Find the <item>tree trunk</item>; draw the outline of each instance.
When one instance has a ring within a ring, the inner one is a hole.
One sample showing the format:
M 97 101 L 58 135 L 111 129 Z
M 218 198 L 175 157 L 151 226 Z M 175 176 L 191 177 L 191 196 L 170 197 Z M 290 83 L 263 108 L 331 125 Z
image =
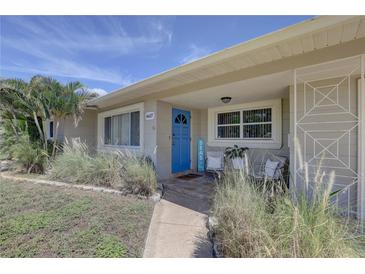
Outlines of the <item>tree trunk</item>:
M 37 115 L 36 116 L 36 112 L 33 112 L 33 118 L 35 122 L 37 128 L 41 138 L 43 139 L 43 147 L 46 151 L 47 149 L 47 139 L 45 135 L 40 126 Z
M 10 123 L 16 137 L 16 140 L 19 140 L 19 136 L 18 129 L 17 125 L 15 125 L 15 121 L 16 123 L 17 121 L 15 114 L 12 112 L 11 112 L 13 119 L 10 119 Z
M 12 119 L 10 119 L 10 124 L 15 135 L 17 141 L 18 139 L 19 141 L 19 136 L 16 128 L 14 124 Z
M 55 133 L 53 136 L 53 144 L 52 157 L 55 158 L 56 149 L 58 137 L 59 121 L 58 119 L 54 119 L 56 120 L 56 124 Z

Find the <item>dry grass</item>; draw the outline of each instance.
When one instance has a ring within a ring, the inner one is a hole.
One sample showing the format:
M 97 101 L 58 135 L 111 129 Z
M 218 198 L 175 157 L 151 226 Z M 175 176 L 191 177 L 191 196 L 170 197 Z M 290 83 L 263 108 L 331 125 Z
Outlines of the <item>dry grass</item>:
M 225 257 L 361 257 L 365 257 L 365 252 L 363 248 L 364 238 L 352 233 L 350 228 L 335 214 L 332 206 L 328 203 L 330 195 L 330 188 L 331 182 L 326 183 L 330 186 L 323 191 L 317 190 L 311 200 L 301 194 L 293 200 L 293 193 L 278 194 L 274 199 L 269 199 L 267 193 L 263 192 L 262 188 L 255 187 L 255 182 L 243 173 L 235 173 L 227 171 L 218 187 L 214 204 L 214 213 L 219 223 L 214 229 L 219 242 L 221 251 Z
M 130 152 L 100 153 L 92 155 L 85 144 L 77 140 L 72 140 L 71 143 L 65 142 L 63 153 L 57 156 L 50 171 L 50 178 L 67 182 L 81 184 L 89 184 L 99 186 L 109 187 L 120 190 L 125 190 L 131 193 L 149 196 L 157 189 L 157 177 L 153 165 L 144 158 L 140 158 Z

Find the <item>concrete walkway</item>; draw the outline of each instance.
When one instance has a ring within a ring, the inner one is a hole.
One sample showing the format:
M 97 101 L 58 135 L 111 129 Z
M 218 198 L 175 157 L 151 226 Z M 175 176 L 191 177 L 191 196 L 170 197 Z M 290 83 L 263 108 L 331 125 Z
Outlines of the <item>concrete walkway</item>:
M 186 181 L 174 179 L 173 181 L 166 182 L 166 190 L 164 198 L 156 204 L 152 218 L 148 234 L 144 253 L 144 257 L 164 258 L 169 257 L 181 258 L 204 257 L 212 257 L 212 248 L 207 236 L 208 231 L 206 227 L 207 217 L 207 210 L 210 206 L 211 199 L 213 192 L 213 183 L 206 180 L 206 178 L 199 178 L 190 181 Z

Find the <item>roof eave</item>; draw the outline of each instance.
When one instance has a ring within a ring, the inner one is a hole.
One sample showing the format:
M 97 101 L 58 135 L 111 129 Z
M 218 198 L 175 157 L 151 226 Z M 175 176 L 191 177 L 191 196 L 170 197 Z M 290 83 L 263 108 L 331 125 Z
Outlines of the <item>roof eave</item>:
M 253 50 L 257 50 L 271 45 L 280 42 L 304 35 L 347 21 L 356 16 L 318 16 L 273 32 L 247 41 L 211 54 L 187 64 L 184 64 L 163 72 L 144 79 L 131 85 L 116 90 L 101 97 L 96 98 L 90 101 L 90 105 L 97 105 L 102 102 L 134 90 L 179 74 L 227 59 Z

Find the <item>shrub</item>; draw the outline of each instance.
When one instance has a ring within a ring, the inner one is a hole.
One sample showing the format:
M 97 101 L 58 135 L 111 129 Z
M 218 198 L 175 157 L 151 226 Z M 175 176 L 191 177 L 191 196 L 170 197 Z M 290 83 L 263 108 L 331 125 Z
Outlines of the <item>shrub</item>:
M 28 173 L 43 173 L 46 167 L 48 160 L 48 155 L 46 151 L 41 148 L 39 144 L 35 143 L 30 143 L 29 138 L 26 134 L 25 136 L 20 137 L 19 141 L 11 146 L 11 154 L 14 159 L 16 164 L 20 165 L 22 169 L 23 169 Z
M 63 147 L 63 153 L 57 156 L 53 163 L 50 172 L 51 179 L 57 179 L 72 183 L 87 184 L 109 187 L 116 189 L 128 191 L 135 194 L 150 195 L 155 191 L 157 182 L 156 175 L 153 167 L 146 161 L 137 157 L 131 153 L 124 153 L 120 152 L 112 153 L 98 153 L 93 156 L 86 145 L 75 138 L 70 142 L 66 141 Z
M 124 162 L 124 169 L 125 173 L 124 180 L 128 191 L 135 194 L 140 194 L 148 196 L 155 192 L 157 187 L 157 178 L 155 170 L 152 161 L 145 157 L 140 159 L 134 155 L 130 154 L 121 154 L 120 157 L 126 159 Z
M 218 186 L 214 203 L 214 214 L 218 223 L 214 229 L 219 243 L 219 247 L 224 256 L 230 257 L 365 257 L 364 249 L 360 248 L 361 240 L 352 233 L 347 225 L 334 212 L 334 208 L 329 203 L 330 193 L 329 188 L 323 191 L 317 190 L 311 199 L 302 195 L 293 200 L 293 193 L 282 194 L 271 200 L 262 190 L 255 187 L 255 183 L 247 175 L 227 172 Z
M 303 193 L 299 193 L 294 202 L 289 195 L 276 200 L 275 207 L 274 222 L 276 225 L 273 229 L 272 233 L 276 238 L 277 249 L 280 257 L 365 257 L 365 252 L 364 247 L 361 248 L 362 237 L 353 233 L 351 220 L 347 223 L 336 213 L 335 206 L 330 203 L 331 193 L 334 180 L 334 172 L 332 172 L 328 181 L 325 185 L 323 181 L 323 176 L 317 178 L 316 187 L 310 197 Z
M 249 178 L 242 173 L 226 172 L 219 184 L 215 195 L 213 212 L 215 217 L 217 218 L 218 224 L 215 228 L 215 232 L 217 236 L 220 245 L 219 247 L 224 256 L 229 257 L 267 257 L 271 252 L 272 247 L 266 244 L 271 242 L 268 233 L 267 220 L 268 214 L 265 209 L 264 199 L 259 191 L 250 184 Z
M 114 154 L 104 154 L 102 153 L 92 156 L 86 144 L 85 144 L 75 139 L 70 142 L 66 141 L 63 147 L 63 153 L 57 156 L 53 163 L 50 172 L 50 177 L 53 179 L 59 179 L 70 183 L 87 184 L 110 187 L 117 189 L 122 189 L 122 179 L 121 174 L 122 164 Z

